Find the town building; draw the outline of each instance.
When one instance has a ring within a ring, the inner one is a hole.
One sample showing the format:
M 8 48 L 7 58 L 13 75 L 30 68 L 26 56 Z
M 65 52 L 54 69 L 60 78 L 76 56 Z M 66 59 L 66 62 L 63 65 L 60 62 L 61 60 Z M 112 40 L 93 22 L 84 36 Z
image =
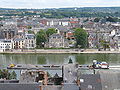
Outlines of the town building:
M 25 39 L 21 38 L 16 38 L 14 39 L 13 40 L 13 49 L 24 49 L 25 47 Z
M 65 40 L 63 36 L 58 33 L 54 33 L 56 34 L 52 34 L 49 38 L 49 48 L 65 48 L 66 44 L 65 46 Z
M 36 46 L 36 39 L 34 34 L 25 34 L 25 48 L 29 49 L 37 47 Z
M 5 25 L 1 27 L 0 26 L 0 30 L 3 36 L 3 38 L 8 39 L 12 39 L 17 33 L 17 29 L 16 25 Z
M 12 50 L 12 40 L 8 39 L 7 40 L 5 39 L 0 39 L 0 52 L 3 52 L 8 50 Z
M 75 40 L 74 33 L 72 31 L 68 31 L 66 34 L 66 38 L 70 40 Z

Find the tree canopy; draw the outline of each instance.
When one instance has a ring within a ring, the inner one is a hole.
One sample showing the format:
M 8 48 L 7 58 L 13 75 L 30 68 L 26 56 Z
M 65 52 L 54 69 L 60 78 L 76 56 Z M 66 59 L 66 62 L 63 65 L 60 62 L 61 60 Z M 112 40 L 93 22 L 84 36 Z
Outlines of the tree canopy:
M 76 46 L 81 46 L 81 48 L 86 48 L 87 46 L 88 39 L 87 38 L 87 33 L 84 29 L 80 28 L 76 28 L 74 32 L 74 34 L 77 44 L 76 42 Z
M 4 79 L 11 80 L 12 79 L 16 79 L 17 78 L 17 74 L 14 72 L 16 71 L 10 72 L 6 69 L 2 69 L 2 71 L 0 68 L 0 80 L 1 78 Z
M 29 34 L 34 34 L 34 31 L 29 30 L 28 33 Z
M 96 18 L 95 17 L 94 22 L 99 22 L 100 20 L 100 18 Z
M 36 43 L 38 47 L 44 47 L 44 45 L 47 40 L 47 36 L 44 30 L 40 30 L 36 35 Z
M 46 31 L 47 37 L 48 37 L 53 34 L 58 32 L 56 30 L 55 28 L 50 28 Z

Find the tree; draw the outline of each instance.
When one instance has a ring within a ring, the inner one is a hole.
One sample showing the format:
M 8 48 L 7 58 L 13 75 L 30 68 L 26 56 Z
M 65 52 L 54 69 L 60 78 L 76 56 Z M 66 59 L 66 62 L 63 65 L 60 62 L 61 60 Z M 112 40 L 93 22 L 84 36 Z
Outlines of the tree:
M 28 29 L 32 29 L 32 26 L 28 26 Z
M 3 69 L 1 75 L 2 78 L 10 79 L 9 78 L 10 75 L 7 69 Z
M 44 30 L 40 30 L 36 35 L 36 42 L 37 46 L 41 48 L 42 46 L 43 48 L 46 41 L 47 41 L 47 37 L 45 31 Z
M 70 58 L 68 63 L 71 64 L 73 63 L 72 59 Z
M 16 79 L 17 75 L 14 70 L 11 74 L 7 69 L 2 69 L 4 70 L 0 70 L 0 80 L 1 78 L 9 80 L 14 79 Z
M 55 28 L 50 28 L 46 31 L 47 37 L 48 37 L 53 34 L 58 32 L 56 30 Z
M 100 18 L 96 18 L 95 17 L 94 22 L 99 22 L 100 20 Z
M 29 30 L 28 33 L 29 34 L 34 34 L 34 31 Z
M 76 46 L 79 46 L 80 44 L 81 48 L 86 48 L 87 46 L 87 41 L 88 43 L 87 39 L 88 41 L 87 37 L 87 33 L 84 29 L 80 28 L 76 28 L 74 34 L 77 44 L 76 42 Z
M 110 17 L 106 18 L 107 21 L 112 22 L 119 22 L 120 20 L 118 18 L 114 17 Z
M 106 51 L 107 48 L 111 48 L 108 46 L 110 46 L 108 41 L 102 40 L 100 40 L 100 43 L 104 50 Z
M 14 70 L 10 75 L 10 79 L 16 79 L 17 75 Z

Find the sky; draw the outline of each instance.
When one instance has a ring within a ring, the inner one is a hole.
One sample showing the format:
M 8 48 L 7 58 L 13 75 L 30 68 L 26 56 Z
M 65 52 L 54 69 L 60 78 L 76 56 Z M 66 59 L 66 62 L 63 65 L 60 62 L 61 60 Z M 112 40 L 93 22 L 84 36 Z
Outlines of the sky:
M 0 0 L 0 7 L 3 8 L 33 8 L 37 9 L 50 8 L 60 8 L 75 7 L 112 7 L 116 6 L 119 7 L 120 5 L 120 0 Z

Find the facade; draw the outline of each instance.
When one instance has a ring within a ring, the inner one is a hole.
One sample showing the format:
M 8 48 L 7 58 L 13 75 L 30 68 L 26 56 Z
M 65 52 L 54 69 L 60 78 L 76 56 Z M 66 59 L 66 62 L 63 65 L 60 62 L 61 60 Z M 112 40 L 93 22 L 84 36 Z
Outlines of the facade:
M 13 49 L 21 49 L 25 48 L 25 39 L 21 38 L 15 38 L 13 41 Z
M 57 33 L 53 34 L 49 37 L 49 48 L 64 48 L 65 44 L 65 41 L 63 36 Z
M 65 18 L 63 19 L 49 19 L 47 20 L 47 24 L 45 25 L 52 26 L 68 26 L 69 24 L 69 20 L 70 22 L 69 18 Z
M 12 48 L 12 40 L 8 39 L 9 40 L 4 39 L 0 39 L 0 52 L 3 52 L 7 50 L 11 50 Z
M 17 28 L 16 25 L 2 25 L 4 26 L 0 27 L 0 30 L 2 34 L 4 39 L 11 39 L 15 36 L 17 32 Z
M 25 37 L 25 48 L 29 49 L 30 48 L 35 48 L 36 46 L 36 39 L 34 34 L 26 34 Z
M 70 40 L 74 40 L 75 39 L 74 34 L 74 33 L 70 31 L 66 33 L 66 38 Z
M 0 39 L 4 39 L 3 33 L 0 31 Z
M 12 31 L 7 30 L 4 30 L 3 33 L 4 38 L 8 39 L 12 39 L 15 35 L 15 31 L 11 30 Z

